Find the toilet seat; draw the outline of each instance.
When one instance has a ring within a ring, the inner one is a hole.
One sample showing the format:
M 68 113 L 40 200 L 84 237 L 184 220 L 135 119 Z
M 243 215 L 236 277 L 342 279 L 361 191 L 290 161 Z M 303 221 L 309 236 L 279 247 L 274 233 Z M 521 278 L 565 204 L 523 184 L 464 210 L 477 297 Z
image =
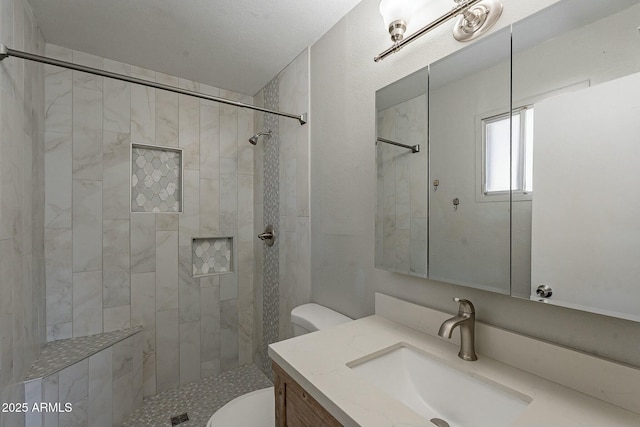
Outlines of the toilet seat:
M 275 425 L 275 405 L 274 388 L 270 387 L 242 395 L 229 402 L 213 414 L 207 423 L 207 427 L 270 427 Z

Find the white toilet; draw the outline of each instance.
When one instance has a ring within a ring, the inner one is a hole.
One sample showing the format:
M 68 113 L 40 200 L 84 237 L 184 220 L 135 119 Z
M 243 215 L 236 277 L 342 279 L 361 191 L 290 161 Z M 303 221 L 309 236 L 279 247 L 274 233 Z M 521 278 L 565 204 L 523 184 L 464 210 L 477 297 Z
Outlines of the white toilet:
M 207 427 L 270 427 L 275 425 L 275 402 L 273 386 L 265 389 L 259 390 L 245 394 L 231 401 L 214 413 L 207 424 Z M 353 320 L 328 308 L 314 303 L 309 303 L 294 308 L 291 313 L 291 319 L 295 336 L 328 328 Z

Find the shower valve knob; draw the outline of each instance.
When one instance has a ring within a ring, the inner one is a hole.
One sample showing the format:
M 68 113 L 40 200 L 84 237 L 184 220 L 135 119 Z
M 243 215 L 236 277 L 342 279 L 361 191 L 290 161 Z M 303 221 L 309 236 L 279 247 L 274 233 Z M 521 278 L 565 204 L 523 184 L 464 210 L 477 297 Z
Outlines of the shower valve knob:
M 263 233 L 260 233 L 257 237 L 265 242 L 268 246 L 272 246 L 274 244 L 275 238 L 275 233 L 272 225 L 268 225 Z

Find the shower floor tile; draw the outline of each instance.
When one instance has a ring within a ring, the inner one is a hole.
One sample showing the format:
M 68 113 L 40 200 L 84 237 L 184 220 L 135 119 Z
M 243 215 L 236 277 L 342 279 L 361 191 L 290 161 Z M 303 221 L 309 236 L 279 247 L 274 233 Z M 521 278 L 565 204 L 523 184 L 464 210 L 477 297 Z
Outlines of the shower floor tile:
M 186 384 L 145 399 L 144 405 L 131 414 L 121 427 L 158 427 L 171 426 L 170 418 L 184 413 L 188 413 L 189 421 L 179 424 L 180 427 L 204 427 L 213 413 L 231 400 L 243 394 L 253 391 L 272 386 L 271 381 L 254 365 L 246 365 L 236 369 L 192 383 Z

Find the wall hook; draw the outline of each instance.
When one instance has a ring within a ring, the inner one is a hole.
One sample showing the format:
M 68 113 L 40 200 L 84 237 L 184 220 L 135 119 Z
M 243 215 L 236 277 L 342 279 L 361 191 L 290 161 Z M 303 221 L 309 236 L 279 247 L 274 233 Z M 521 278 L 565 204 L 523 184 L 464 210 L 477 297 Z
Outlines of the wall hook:
M 452 202 L 454 207 L 454 211 L 457 211 L 459 203 L 460 203 L 459 199 L 457 197 L 455 198 L 454 198 Z

